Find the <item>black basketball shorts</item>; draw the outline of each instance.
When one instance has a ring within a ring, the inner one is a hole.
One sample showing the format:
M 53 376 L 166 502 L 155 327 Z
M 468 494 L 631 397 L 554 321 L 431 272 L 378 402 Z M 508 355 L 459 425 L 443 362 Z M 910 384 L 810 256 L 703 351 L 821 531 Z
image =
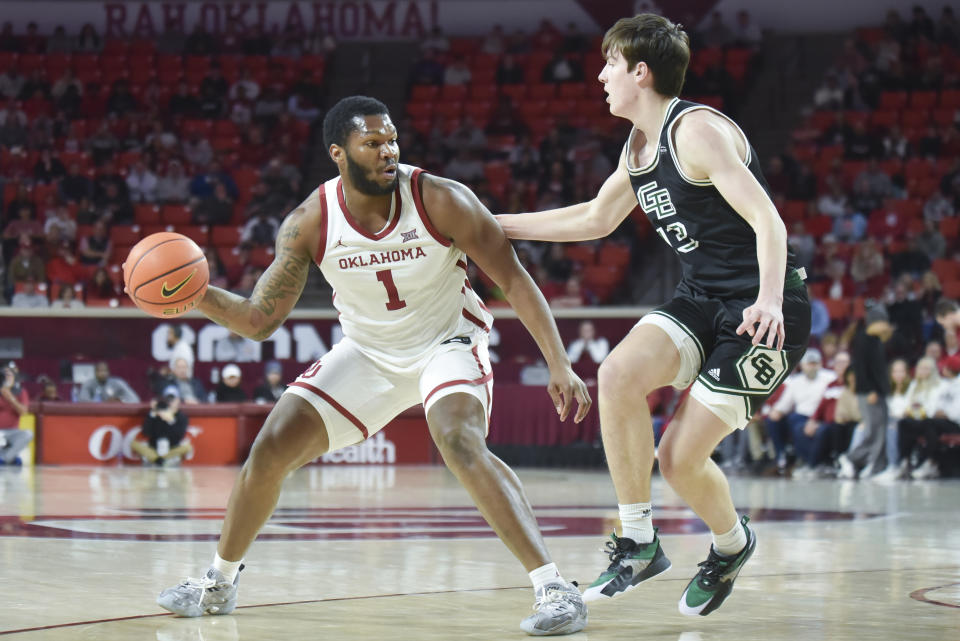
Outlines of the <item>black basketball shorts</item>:
M 756 298 L 717 299 L 711 297 L 679 294 L 665 304 L 644 316 L 638 324 L 653 324 L 665 331 L 680 351 L 681 363 L 678 374 L 672 385 L 680 390 L 692 385 L 691 395 L 706 406 L 733 429 L 743 429 L 755 413 L 800 361 L 807 347 L 811 320 L 810 305 L 805 285 L 784 291 L 783 309 L 785 338 L 782 350 L 771 349 L 762 344 L 754 346 L 748 334 L 737 335 L 736 330 L 743 320 L 742 311 L 754 303 Z

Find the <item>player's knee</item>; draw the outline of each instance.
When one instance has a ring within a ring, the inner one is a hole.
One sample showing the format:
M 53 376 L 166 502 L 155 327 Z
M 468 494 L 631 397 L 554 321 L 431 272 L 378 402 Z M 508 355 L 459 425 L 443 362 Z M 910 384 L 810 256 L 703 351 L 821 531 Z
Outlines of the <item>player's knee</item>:
M 680 448 L 672 441 L 665 440 L 661 442 L 657 452 L 657 457 L 659 464 L 660 474 L 669 482 L 681 478 L 693 468 L 693 462 L 689 457 L 684 455 Z
M 282 478 L 287 474 L 296 454 L 285 447 L 281 440 L 270 434 L 265 434 L 256 439 L 243 469 L 245 475 L 260 479 L 279 477 Z
M 631 397 L 636 394 L 645 395 L 654 389 L 648 386 L 643 370 L 635 368 L 633 364 L 626 359 L 614 356 L 606 358 L 601 364 L 598 371 L 598 384 L 600 394 L 606 398 L 624 397 L 628 393 Z
M 488 451 L 483 432 L 463 425 L 441 431 L 437 436 L 436 442 L 446 463 L 451 466 L 469 466 L 485 456 Z

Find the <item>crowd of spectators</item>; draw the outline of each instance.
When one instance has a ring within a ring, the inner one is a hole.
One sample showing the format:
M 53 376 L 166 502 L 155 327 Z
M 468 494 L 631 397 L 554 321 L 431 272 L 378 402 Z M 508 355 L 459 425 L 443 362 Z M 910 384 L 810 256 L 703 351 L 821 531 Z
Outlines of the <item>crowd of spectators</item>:
M 810 115 L 783 154 L 769 158 L 765 174 L 813 296 L 813 352 L 748 432 L 733 435 L 720 450 L 727 465 L 768 461 L 775 470 L 803 477 L 830 474 L 884 479 L 935 476 L 940 449 L 960 420 L 954 404 L 960 345 L 948 302 L 960 297 L 960 27 L 949 5 L 934 19 L 919 5 L 906 16 L 892 9 L 879 27 L 862 29 L 849 39 L 811 97 Z M 137 236 L 123 231 L 136 223 L 144 233 L 169 224 L 205 237 L 212 283 L 243 293 L 251 291 L 277 230 L 278 220 L 301 192 L 304 131 L 322 114 L 324 66 L 337 46 L 327 34 L 285 34 L 274 41 L 262 34 L 164 33 L 156 42 L 103 40 L 89 24 L 74 37 L 61 27 L 46 38 L 33 25 L 20 35 L 7 26 L 0 30 L 0 140 L 3 297 L 18 306 L 70 308 L 119 298 L 117 265 Z M 412 66 L 407 110 L 399 119 L 404 161 L 467 183 L 494 213 L 542 209 L 590 199 L 616 165 L 627 125 L 608 116 L 594 75 L 601 65 L 598 37 L 544 21 L 534 34 L 495 28 L 483 38 L 450 38 L 437 28 L 421 43 L 421 58 Z M 648 224 L 636 215 L 606 241 L 576 245 L 517 242 L 518 255 L 556 307 L 629 300 L 631 265 L 647 237 Z M 732 111 L 756 66 L 761 30 L 743 11 L 729 27 L 717 12 L 692 33 L 694 50 L 684 95 Z M 234 398 L 249 391 L 231 368 L 207 387 L 192 375 L 193 363 L 177 360 L 156 385 L 175 386 L 181 403 Z M 602 350 L 585 325 L 578 355 L 586 361 Z M 244 344 L 223 340 L 224 362 L 244 362 Z M 494 304 L 500 296 L 493 284 L 472 272 L 477 291 Z M 867 377 L 880 354 L 891 376 Z M 233 231 L 223 243 L 212 242 L 226 223 Z
M 171 225 L 204 245 L 213 246 L 221 262 L 240 269 L 220 270 L 221 285 L 237 286 L 247 271 L 262 267 L 266 257 L 257 258 L 257 248 L 272 247 L 277 221 L 300 197 L 305 143 L 324 99 L 323 71 L 337 45 L 327 34 L 285 33 L 273 39 L 255 31 L 241 36 L 229 29 L 218 38 L 200 27 L 186 35 L 172 28 L 155 40 L 103 39 L 90 24 L 74 36 L 61 26 L 45 38 L 33 23 L 20 35 L 6 22 L 0 40 L 0 227 L 3 243 L 0 264 L 0 302 L 33 307 L 126 304 L 119 290 L 119 264 L 138 238 Z M 249 244 L 247 264 L 236 260 L 240 243 Z M 231 227 L 219 240 L 212 231 L 217 225 Z
M 519 29 L 510 34 L 499 24 L 482 38 L 449 38 L 438 27 L 420 43 L 421 57 L 412 67 L 406 115 L 399 127 L 404 160 L 469 185 L 491 211 L 512 213 L 552 208 L 590 200 L 616 167 L 630 124 L 610 117 L 597 76 L 603 65 L 599 36 L 581 32 L 574 23 L 561 30 L 546 18 L 532 34 Z M 514 243 L 522 263 L 534 277 L 553 306 L 578 306 L 632 300 L 630 260 L 650 238 L 648 223 L 638 211 L 606 240 L 569 247 L 522 241 Z M 719 13 L 701 30 L 693 30 L 694 54 L 685 85 L 684 96 L 733 111 L 754 68 L 761 33 L 746 11 L 739 13 L 736 24 L 728 28 Z M 501 298 L 492 283 L 481 280 L 474 287 L 491 303 Z
M 765 175 L 790 232 L 789 243 L 807 272 L 813 302 L 812 345 L 820 348 L 825 369 L 812 376 L 814 355 L 786 383 L 745 434 L 732 436 L 721 449 L 726 464 L 737 469 L 750 461 L 799 478 L 830 476 L 883 480 L 936 478 L 950 448 L 960 444 L 960 409 L 954 406 L 960 387 L 960 348 L 955 300 L 960 296 L 960 217 L 960 31 L 951 6 L 945 6 L 936 22 L 918 5 L 906 19 L 891 9 L 881 27 L 862 29 L 844 43 L 842 52 L 813 95 L 812 112 L 786 152 L 769 160 Z

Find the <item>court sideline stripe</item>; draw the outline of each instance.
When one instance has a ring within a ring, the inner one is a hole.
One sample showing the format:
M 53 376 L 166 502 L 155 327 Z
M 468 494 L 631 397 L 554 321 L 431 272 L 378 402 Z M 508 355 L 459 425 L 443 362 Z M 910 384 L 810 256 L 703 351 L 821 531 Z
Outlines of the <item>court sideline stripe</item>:
M 236 610 L 245 609 L 299 605 L 344 601 L 361 600 L 413 596 L 425 596 L 445 594 L 515 590 L 520 589 L 528 589 L 530 586 L 511 586 L 507 587 L 483 588 L 402 593 L 342 597 L 271 603 L 267 603 L 238 606 Z M 115 622 L 160 617 L 175 617 L 173 613 L 166 612 L 162 613 L 148 614 L 65 623 L 12 630 L 0 631 L 0 636 L 22 633 Z
M 529 586 L 513 586 L 509 587 L 467 589 L 357 596 L 258 604 L 240 606 L 236 609 L 248 609 L 358 600 L 364 600 L 410 596 L 428 596 L 432 595 L 529 589 Z M 939 570 L 953 570 L 960 569 L 960 565 L 931 568 L 883 568 L 860 570 L 845 570 L 809 573 L 782 573 L 746 575 L 742 578 L 761 578 L 795 576 L 889 572 L 919 572 Z M 46 630 L 131 620 L 161 617 L 174 617 L 172 613 L 149 614 L 66 623 L 12 630 L 0 631 L 0 636 Z M 929 600 L 923 597 L 926 592 L 958 584 L 919 589 L 911 593 L 910 597 L 922 602 L 956 608 L 960 606 Z M 658 579 L 663 582 L 676 581 L 689 581 L 686 577 L 673 579 L 667 578 Z

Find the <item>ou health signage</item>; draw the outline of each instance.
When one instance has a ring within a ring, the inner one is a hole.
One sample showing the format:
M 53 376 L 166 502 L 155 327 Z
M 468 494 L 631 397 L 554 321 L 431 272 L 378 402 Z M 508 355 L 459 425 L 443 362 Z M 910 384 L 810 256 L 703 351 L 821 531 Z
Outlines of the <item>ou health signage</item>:
M 42 418 L 39 447 L 39 462 L 47 464 L 73 464 L 106 465 L 140 460 L 132 451 L 129 445 L 139 436 L 142 417 L 134 415 L 121 416 L 117 415 L 67 415 L 45 414 Z M 238 438 L 237 421 L 236 417 L 214 416 L 201 416 L 191 419 L 188 436 L 194 446 L 194 453 L 188 462 L 192 464 L 213 465 L 233 464 L 238 462 Z

